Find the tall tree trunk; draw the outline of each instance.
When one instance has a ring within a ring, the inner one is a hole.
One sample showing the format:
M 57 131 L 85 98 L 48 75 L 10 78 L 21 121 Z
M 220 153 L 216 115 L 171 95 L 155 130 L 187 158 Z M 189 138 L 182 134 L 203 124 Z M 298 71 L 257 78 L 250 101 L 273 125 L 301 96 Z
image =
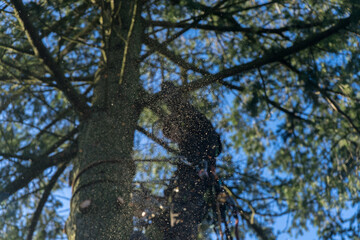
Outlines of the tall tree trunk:
M 67 236 L 71 240 L 94 239 L 99 240 L 128 239 L 132 231 L 132 213 L 129 207 L 132 181 L 135 173 L 135 165 L 131 158 L 136 124 L 141 110 L 136 104 L 140 90 L 138 57 L 140 52 L 142 31 L 140 23 L 140 12 L 141 8 L 138 1 L 113 1 L 107 5 L 104 1 L 99 1 L 102 12 L 101 22 L 103 27 L 104 39 L 102 61 L 95 82 L 92 112 L 82 123 L 79 139 L 79 151 L 78 156 L 74 162 L 73 179 L 73 194 L 71 202 L 71 212 L 66 227 Z

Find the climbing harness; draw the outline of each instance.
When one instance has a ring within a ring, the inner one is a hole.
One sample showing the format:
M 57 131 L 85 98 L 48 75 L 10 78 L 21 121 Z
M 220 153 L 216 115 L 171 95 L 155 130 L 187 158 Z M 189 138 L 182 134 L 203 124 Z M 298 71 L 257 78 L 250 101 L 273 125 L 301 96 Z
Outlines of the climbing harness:
M 226 240 L 231 240 L 232 238 L 228 223 L 227 218 L 233 217 L 235 220 L 235 236 L 236 240 L 240 240 L 238 228 L 239 221 L 237 204 L 231 191 L 223 182 L 221 178 L 218 178 L 215 172 L 215 168 L 209 169 L 209 165 L 208 161 L 204 159 L 195 164 L 191 162 L 185 157 L 181 156 L 172 158 L 177 164 L 188 166 L 194 169 L 202 181 L 206 181 L 209 185 L 210 189 L 210 195 L 214 196 L 210 198 L 210 202 L 208 203 L 213 212 L 214 229 L 215 233 L 220 235 L 220 239 L 223 239 L 224 235 Z M 231 217 L 227 216 L 227 211 L 231 211 Z M 225 231 L 223 232 L 221 224 L 224 223 Z M 218 231 L 215 229 L 218 228 Z

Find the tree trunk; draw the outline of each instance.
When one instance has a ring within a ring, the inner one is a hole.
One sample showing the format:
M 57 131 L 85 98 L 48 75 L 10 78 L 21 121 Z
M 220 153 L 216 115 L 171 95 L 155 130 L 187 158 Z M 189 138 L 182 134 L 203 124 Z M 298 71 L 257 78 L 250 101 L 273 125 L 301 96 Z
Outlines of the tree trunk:
M 67 236 L 71 240 L 100 240 L 129 239 L 133 229 L 132 224 L 132 212 L 129 207 L 132 182 L 135 172 L 135 165 L 131 158 L 136 124 L 141 110 L 137 105 L 140 89 L 138 56 L 140 52 L 142 31 L 140 23 L 140 12 L 141 7 L 137 1 L 117 1 L 108 5 L 103 2 L 101 6 L 102 14 L 101 22 L 103 27 L 104 39 L 103 45 L 104 49 L 94 89 L 94 95 L 92 113 L 82 123 L 79 139 L 79 151 L 78 156 L 74 162 L 73 177 L 73 195 L 71 201 L 71 212 L 66 227 Z

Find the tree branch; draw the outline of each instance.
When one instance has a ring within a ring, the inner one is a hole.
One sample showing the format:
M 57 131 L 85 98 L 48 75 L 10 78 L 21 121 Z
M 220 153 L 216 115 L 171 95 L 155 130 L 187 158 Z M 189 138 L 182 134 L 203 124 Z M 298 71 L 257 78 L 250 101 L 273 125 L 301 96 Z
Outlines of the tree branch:
M 294 54 L 312 46 L 329 37 L 341 30 L 350 25 L 354 18 L 355 17 L 351 16 L 346 18 L 339 20 L 337 24 L 330 28 L 322 32 L 314 34 L 303 40 L 296 41 L 292 46 L 287 48 L 278 50 L 274 49 L 266 54 L 262 57 L 241 65 L 226 69 L 216 74 L 211 75 L 209 78 L 205 78 L 205 77 L 191 83 L 187 84 L 189 86 L 183 86 L 192 90 L 200 88 L 216 82 L 222 79 L 232 76 L 237 75 L 246 71 L 258 68 L 262 66 L 270 63 L 279 61 L 288 56 Z
M 326 100 L 332 109 L 337 112 L 345 118 L 355 130 L 358 133 L 360 133 L 360 129 L 348 115 L 343 111 L 341 109 L 335 101 L 331 98 L 327 92 L 330 89 L 324 89 L 317 85 L 310 82 L 309 83 L 311 84 L 320 92 L 322 97 Z M 294 72 L 299 75 L 301 74 L 301 71 L 300 71 L 286 61 L 282 61 L 281 63 L 285 65 L 287 67 Z
M 59 167 L 55 174 L 53 175 L 45 189 L 43 194 L 34 213 L 29 227 L 28 234 L 26 239 L 28 240 L 32 240 L 35 229 L 41 215 L 41 213 L 50 195 L 52 190 L 61 174 L 63 173 L 67 166 L 67 163 L 62 163 Z
M 98 23 L 99 17 L 95 17 L 88 26 L 84 27 L 74 38 L 75 39 L 77 39 L 86 35 L 92 31 L 96 25 L 95 25 L 97 21 Z M 58 59 L 61 59 L 73 49 L 78 43 L 77 41 L 71 41 L 60 53 L 58 57 Z
M 272 100 L 265 96 L 264 98 L 266 102 L 270 104 L 274 107 L 290 116 L 291 117 L 298 120 L 303 121 L 309 124 L 314 124 L 314 122 L 310 120 L 304 118 L 298 115 L 296 112 L 292 111 L 289 110 L 282 107 L 281 104 L 278 103 Z
M 19 190 L 28 185 L 30 181 L 31 181 L 48 168 L 54 166 L 64 163 L 68 163 L 73 158 L 77 155 L 78 147 L 77 142 L 75 142 L 65 150 L 50 157 L 35 157 L 34 160 L 30 166 L 19 171 L 20 175 L 13 181 L 9 183 L 4 187 L 0 191 L 0 203 L 8 199 L 12 195 Z
M 13 77 L 4 76 L 0 76 L 0 81 L 3 82 L 8 82 L 17 81 L 17 83 L 20 79 L 23 83 L 23 81 L 35 81 L 35 79 L 30 78 L 31 75 L 27 76 L 22 76 L 17 78 Z M 94 77 L 92 76 L 87 76 L 83 77 L 79 76 L 80 77 L 66 77 L 67 81 L 72 82 L 85 82 L 92 83 L 94 79 Z M 55 78 L 51 77 L 36 77 L 41 83 L 46 83 L 47 85 L 51 85 L 49 83 Z M 12 67 L 17 67 L 13 65 L 10 66 L 8 63 L 2 61 L 5 65 Z M 27 75 L 25 71 L 25 73 L 19 68 L 15 68 L 26 75 Z
M 28 13 L 25 8 L 21 0 L 11 0 L 17 18 L 24 30 L 27 36 L 29 42 L 32 47 L 35 54 L 37 56 L 42 60 L 45 65 L 55 78 L 58 87 L 64 94 L 77 112 L 78 112 L 83 116 L 88 114 L 90 109 L 86 102 L 86 99 L 80 94 L 76 91 L 70 83 L 64 76 L 63 70 L 61 68 L 55 61 L 48 50 L 43 43 L 40 37 L 28 17 Z
M 334 110 L 344 117 L 350 124 L 355 130 L 358 134 L 360 134 L 360 130 L 359 127 L 357 127 L 353 120 L 343 111 L 341 109 L 335 101 L 323 90 L 319 88 L 322 96 L 329 104 L 333 109 Z
M 256 234 L 260 239 L 265 240 L 274 240 L 275 238 L 272 233 L 271 229 L 262 227 L 254 220 L 254 216 L 255 212 L 254 208 L 247 202 L 252 211 L 252 213 L 250 214 L 244 211 L 240 205 L 238 204 L 237 199 L 239 199 L 240 198 L 231 191 L 226 185 L 225 189 L 228 195 L 232 198 L 238 213 L 239 213 L 242 219 L 244 219 L 249 226 Z
M 45 29 L 43 34 L 44 36 L 48 36 L 50 33 L 55 31 L 61 27 L 67 24 L 71 20 L 70 18 L 74 15 L 68 14 L 67 14 L 58 21 L 53 24 L 53 25 L 46 29 Z M 71 11 L 77 15 L 74 20 L 79 20 L 84 14 L 88 8 L 89 5 L 88 2 L 83 2 L 82 4 L 74 8 L 74 9 Z
M 11 71 L 9 71 L 10 75 L 12 75 L 12 77 L 10 78 L 6 78 L 6 77 L 3 79 L 9 79 L 13 80 L 15 79 L 19 81 L 22 80 L 23 76 L 26 76 L 27 79 L 28 77 L 30 81 L 34 81 L 34 79 L 38 80 L 48 85 L 53 87 L 55 86 L 52 82 L 53 78 L 46 78 L 38 76 L 27 70 L 14 64 L 4 60 L 0 59 L 0 63 L 4 64 L 2 65 L 13 69 L 21 73 L 21 75 L 16 75 Z M 2 80 L 1 78 L 0 80 Z
M 137 126 L 136 129 L 136 130 L 140 132 L 158 144 L 168 151 L 177 155 L 179 155 L 179 152 L 176 150 L 172 148 L 165 142 L 157 137 L 153 134 L 147 131 L 143 128 L 141 126 Z
M 332 27 L 322 32 L 314 34 L 303 40 L 296 41 L 292 46 L 284 49 L 268 51 L 263 57 L 259 58 L 247 63 L 241 65 L 226 69 L 215 74 L 210 74 L 203 77 L 197 80 L 179 87 L 178 87 L 177 91 L 184 93 L 196 90 L 211 84 L 218 82 L 223 79 L 229 77 L 237 75 L 250 70 L 255 69 L 267 64 L 274 62 L 280 61 L 286 57 L 290 55 L 294 54 L 314 45 L 327 38 L 350 25 L 352 22 L 357 21 L 360 17 L 353 13 L 351 16 L 340 20 Z M 163 92 L 161 90 L 160 92 L 152 95 L 148 98 L 143 100 L 142 104 L 146 106 L 157 102 L 165 97 Z
M 20 54 L 34 56 L 34 52 L 32 51 L 27 50 L 29 49 L 22 49 L 9 45 L 8 45 L 4 43 L 0 43 L 0 48 L 8 50 L 12 52 L 18 53 Z
M 146 21 L 147 26 L 154 26 L 170 28 L 186 28 L 191 27 L 195 29 L 199 29 L 220 32 L 238 32 L 258 34 L 278 34 L 282 35 L 285 32 L 295 29 L 305 29 L 313 27 L 322 26 L 325 22 L 306 23 L 304 22 L 292 25 L 279 28 L 271 28 L 249 27 L 241 27 L 240 25 L 226 26 L 218 26 L 207 24 L 198 24 L 194 26 L 191 26 L 191 23 L 178 22 L 178 23 L 162 21 Z
M 0 156 L 4 158 L 15 158 L 19 160 L 21 160 L 28 161 L 33 160 L 34 157 L 30 155 L 19 155 L 8 153 L 2 152 L 1 154 L 0 152 Z
M 58 114 L 57 115 L 55 119 L 53 120 L 47 125 L 42 129 L 40 131 L 35 137 L 35 138 L 39 138 L 41 136 L 45 133 L 47 132 L 47 130 L 57 123 L 59 121 L 63 119 L 70 111 L 70 109 L 68 108 L 66 109 L 65 109 Z
M 166 49 L 166 45 L 173 41 L 189 30 L 194 27 L 202 20 L 215 11 L 223 4 L 227 1 L 225 0 L 226 1 L 221 1 L 218 3 L 213 7 L 208 7 L 205 9 L 204 10 L 204 14 L 200 15 L 201 16 L 194 17 L 194 19 L 192 23 L 185 27 L 181 30 L 173 35 L 168 39 L 162 43 L 161 44 L 159 43 L 162 47 Z M 147 57 L 157 50 L 157 48 L 155 48 L 150 51 L 142 56 L 140 61 L 142 61 Z
M 310 124 L 314 124 L 315 123 L 310 120 L 306 119 L 298 115 L 297 112 L 291 111 L 281 106 L 282 105 L 272 100 L 266 95 L 262 97 L 266 102 L 270 104 L 277 109 L 287 114 L 293 118 L 296 119 L 303 121 Z M 243 87 L 235 86 L 231 84 L 224 81 L 219 82 L 230 89 L 236 90 L 241 92 L 245 89 Z
M 240 208 L 239 211 L 240 216 L 244 219 L 249 226 L 256 234 L 260 239 L 265 240 L 273 240 L 275 239 L 273 235 L 270 231 L 270 229 L 261 227 L 259 224 L 254 221 L 252 221 L 252 219 L 251 215 L 245 212 Z
M 75 128 L 72 130 L 64 136 L 57 141 L 48 149 L 47 150 L 43 155 L 46 156 L 50 154 L 63 144 L 66 141 L 71 139 L 77 132 L 78 134 L 79 129 L 77 128 Z
M 194 65 L 189 63 L 182 59 L 182 58 L 171 51 L 167 49 L 166 45 L 160 43 L 155 40 L 148 37 L 144 37 L 144 43 L 154 50 L 158 52 L 181 67 L 187 70 L 192 70 L 192 71 L 200 73 L 204 75 L 209 75 L 209 72 L 206 71 L 199 68 Z

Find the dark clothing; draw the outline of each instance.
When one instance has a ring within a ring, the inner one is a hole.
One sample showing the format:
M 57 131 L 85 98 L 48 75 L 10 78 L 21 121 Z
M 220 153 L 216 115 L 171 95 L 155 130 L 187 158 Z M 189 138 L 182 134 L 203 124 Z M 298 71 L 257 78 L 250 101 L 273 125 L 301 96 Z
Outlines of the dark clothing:
M 215 166 L 215 157 L 219 155 L 222 149 L 222 147 L 219 134 L 215 130 L 210 121 L 200 112 L 195 108 L 186 100 L 182 99 L 181 94 L 173 92 L 175 87 L 171 84 L 163 91 L 167 90 L 169 96 L 164 100 L 170 111 L 169 115 L 163 122 L 163 132 L 165 136 L 178 144 L 181 155 L 185 157 L 191 162 L 196 164 L 205 159 L 209 164 L 209 166 Z
M 210 121 L 200 112 L 189 103 L 176 88 L 171 82 L 165 82 L 162 87 L 162 90 L 166 96 L 164 100 L 170 113 L 162 119 L 162 128 L 164 136 L 178 144 L 180 155 L 185 156 L 192 166 L 180 163 L 174 175 L 173 181 L 171 181 L 165 195 L 169 197 L 171 203 L 169 210 L 170 216 L 169 231 L 165 231 L 164 239 L 178 239 L 178 233 L 179 229 L 184 230 L 181 235 L 183 239 L 194 239 L 197 237 L 190 235 L 197 232 L 193 228 L 200 224 L 208 212 L 209 208 L 217 205 L 215 203 L 217 194 L 215 189 L 218 185 L 215 172 L 216 160 L 215 158 L 221 153 L 222 147 L 219 134 L 215 130 Z M 208 204 L 205 197 L 206 193 L 213 197 L 212 203 Z M 209 177 L 201 176 L 204 171 Z

